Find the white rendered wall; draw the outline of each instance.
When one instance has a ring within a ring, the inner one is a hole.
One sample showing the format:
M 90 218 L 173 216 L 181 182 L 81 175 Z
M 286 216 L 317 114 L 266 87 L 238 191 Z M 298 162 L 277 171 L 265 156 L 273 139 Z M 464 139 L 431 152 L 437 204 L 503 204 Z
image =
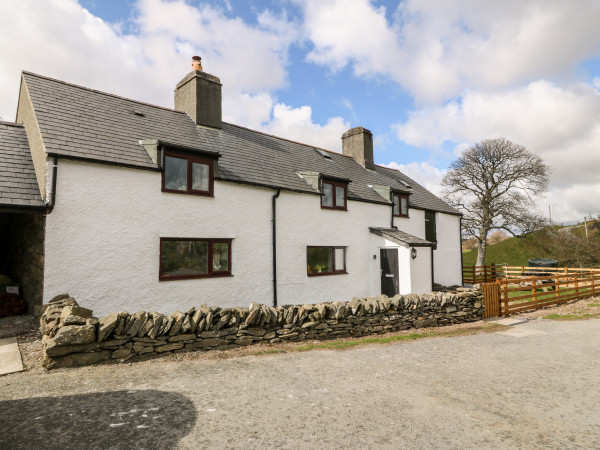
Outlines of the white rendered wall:
M 436 213 L 436 230 L 438 243 L 437 248 L 434 252 L 434 281 L 445 286 L 460 285 L 462 281 L 461 251 L 460 238 L 460 216 L 441 213 Z
M 413 261 L 411 258 L 411 266 L 410 270 L 411 282 L 411 293 L 420 294 L 427 293 L 431 293 L 432 289 L 431 270 L 431 247 L 417 247 L 417 256 Z
M 379 261 L 379 250 L 375 245 L 368 227 L 389 227 L 390 215 L 390 206 L 351 201 L 348 202 L 348 211 L 328 210 L 320 208 L 320 197 L 316 196 L 283 191 L 277 202 L 278 292 L 279 304 L 297 304 L 324 301 L 348 301 L 355 297 L 381 294 L 380 283 L 374 281 L 375 267 L 378 275 Z M 348 274 L 318 276 L 308 277 L 307 272 L 307 246 L 346 246 L 346 267 Z M 373 254 L 377 254 L 377 259 L 373 260 Z
M 154 310 L 167 313 L 206 303 L 221 306 L 247 306 L 254 301 L 272 305 L 271 200 L 275 190 L 215 181 L 215 198 L 160 192 L 161 174 L 154 172 L 59 159 L 56 205 L 52 213 L 47 216 L 44 285 L 44 302 L 61 293 L 69 292 L 83 306 L 93 309 L 98 316 L 117 311 Z M 277 201 L 278 284 L 279 304 L 348 300 L 357 297 L 380 294 L 379 249 L 396 245 L 369 233 L 369 226 L 389 227 L 391 206 L 349 201 L 348 211 L 322 210 L 318 196 L 283 191 Z M 159 237 L 206 238 L 232 238 L 232 277 L 159 281 Z M 347 275 L 308 277 L 306 271 L 306 247 L 311 245 L 347 246 Z M 420 248 L 417 260 L 411 261 L 405 248 L 399 247 L 400 292 L 427 292 L 424 286 L 430 270 Z M 411 219 L 395 220 L 399 229 L 420 237 L 424 236 L 423 211 L 411 210 Z M 459 250 L 457 230 L 452 239 Z
M 425 239 L 425 228 L 424 211 L 410 208 L 409 211 L 409 218 L 394 217 L 394 224 L 398 230 L 405 232 L 421 239 Z
M 270 303 L 272 298 L 271 201 L 273 190 L 215 182 L 215 198 L 177 194 L 161 193 L 161 173 L 102 165 L 75 162 L 59 159 L 56 205 L 52 213 L 47 216 L 45 253 L 44 302 L 66 291 L 83 306 L 90 308 L 99 316 L 116 311 L 154 310 L 167 313 L 177 310 L 185 310 L 203 303 L 225 306 L 247 306 L 253 301 Z M 159 237 L 232 238 L 232 277 L 210 278 L 159 282 Z
M 407 294 L 412 293 L 413 285 L 412 287 L 411 270 L 411 248 L 403 247 L 398 246 L 399 275 L 399 294 Z

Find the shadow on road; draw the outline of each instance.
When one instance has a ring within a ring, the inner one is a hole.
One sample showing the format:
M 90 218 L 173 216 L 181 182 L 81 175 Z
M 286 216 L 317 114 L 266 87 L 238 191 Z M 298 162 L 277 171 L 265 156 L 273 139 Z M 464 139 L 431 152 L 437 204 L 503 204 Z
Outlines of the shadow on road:
M 43 449 L 59 448 L 63 449 L 82 448 L 174 448 L 177 442 L 191 431 L 195 423 L 197 414 L 192 402 L 186 397 L 176 393 L 153 390 L 134 390 L 51 397 L 44 397 L 5 401 L 0 401 L 0 449 L 34 448 Z

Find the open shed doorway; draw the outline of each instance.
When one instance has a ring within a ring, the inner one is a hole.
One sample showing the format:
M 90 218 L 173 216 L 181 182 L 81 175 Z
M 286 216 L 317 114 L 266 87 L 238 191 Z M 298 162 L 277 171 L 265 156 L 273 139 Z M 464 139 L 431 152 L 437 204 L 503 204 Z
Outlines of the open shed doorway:
M 12 316 L 21 314 L 40 315 L 43 295 L 44 241 L 45 215 L 40 213 L 0 212 L 0 317 Z

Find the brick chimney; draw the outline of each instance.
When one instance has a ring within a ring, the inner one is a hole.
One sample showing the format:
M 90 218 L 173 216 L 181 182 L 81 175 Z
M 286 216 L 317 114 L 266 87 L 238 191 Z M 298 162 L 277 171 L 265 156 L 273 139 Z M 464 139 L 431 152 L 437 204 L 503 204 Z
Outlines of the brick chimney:
M 375 168 L 373 156 L 373 135 L 370 131 L 362 127 L 355 127 L 345 132 L 342 136 L 342 153 L 347 156 L 350 156 L 363 166 L 374 171 Z
M 198 125 L 221 129 L 222 128 L 221 89 L 222 86 L 218 77 L 209 74 L 202 71 L 201 58 L 195 55 L 192 59 L 192 71 L 189 73 L 177 84 L 174 95 L 175 99 L 175 109 L 186 112 Z

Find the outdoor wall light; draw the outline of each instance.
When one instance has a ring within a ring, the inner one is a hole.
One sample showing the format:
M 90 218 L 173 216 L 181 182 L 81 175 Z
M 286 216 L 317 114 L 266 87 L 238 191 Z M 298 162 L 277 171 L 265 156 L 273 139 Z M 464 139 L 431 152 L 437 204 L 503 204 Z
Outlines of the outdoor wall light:
M 416 259 L 417 255 L 417 251 L 416 248 L 413 247 L 411 252 L 411 256 L 413 260 Z

